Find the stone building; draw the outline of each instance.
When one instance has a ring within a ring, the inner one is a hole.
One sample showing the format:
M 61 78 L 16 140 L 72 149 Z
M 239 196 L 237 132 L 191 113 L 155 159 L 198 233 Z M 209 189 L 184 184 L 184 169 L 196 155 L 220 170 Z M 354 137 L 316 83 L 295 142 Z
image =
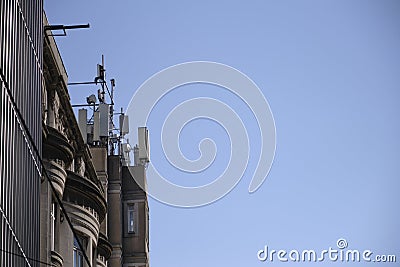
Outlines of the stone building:
M 44 85 L 42 94 L 43 142 L 43 160 L 55 190 L 44 180 L 41 185 L 41 261 L 51 263 L 57 266 L 86 266 L 84 255 L 85 253 L 91 266 L 130 267 L 149 267 L 149 235 L 148 222 L 149 216 L 147 195 L 135 181 L 145 184 L 145 162 L 139 161 L 135 153 L 134 166 L 129 166 L 129 161 L 123 152 L 122 145 L 117 149 L 119 153 L 114 156 L 114 148 L 109 150 L 112 133 L 112 107 L 103 101 L 99 103 L 90 121 L 86 109 L 79 110 L 78 122 L 70 102 L 67 85 L 68 78 L 53 36 L 47 33 L 44 37 Z M 56 200 L 56 195 L 60 198 L 75 231 L 75 237 Z M 105 77 L 96 77 L 101 82 Z M 124 136 L 119 136 L 119 144 Z M 46 16 L 43 23 L 47 24 Z M 78 244 L 83 244 L 83 250 Z
M 116 156 L 109 156 L 108 160 L 109 172 L 109 180 L 108 199 L 109 211 L 108 215 L 109 223 L 109 240 L 113 248 L 111 257 L 109 260 L 109 267 L 149 267 L 149 211 L 146 193 L 140 188 L 133 178 L 140 179 L 145 185 L 146 175 L 144 165 L 136 164 L 136 166 L 122 166 L 120 162 L 120 157 Z M 112 222 L 114 226 L 111 226 Z
M 119 266 L 130 267 L 149 266 L 148 255 L 148 206 L 146 193 L 138 186 L 133 177 L 145 182 L 145 164 L 126 165 L 127 160 L 122 153 L 115 155 L 114 150 L 109 149 L 112 132 L 110 128 L 100 138 L 96 137 L 96 123 L 80 116 L 77 121 L 68 92 L 68 76 L 51 31 L 43 27 L 49 24 L 43 12 L 42 1 L 5 1 L 0 6 L 0 40 L 1 44 L 0 61 L 1 114 L 0 163 L 1 170 L 0 185 L 0 267 L 15 266 Z M 108 119 L 100 109 L 106 107 L 107 112 L 113 112 L 105 102 L 96 105 L 98 115 Z
M 53 186 L 43 178 L 41 185 L 40 216 L 40 261 L 59 266 L 86 266 L 84 254 L 85 253 L 91 266 L 106 266 L 106 260 L 110 257 L 112 249 L 107 237 L 106 221 L 107 207 L 106 167 L 107 147 L 98 150 L 94 156 L 80 133 L 79 126 L 70 102 L 67 85 L 68 78 L 53 36 L 46 32 L 43 43 L 44 59 L 43 69 L 44 83 L 42 94 L 43 151 L 42 155 L 45 167 Z M 64 208 L 77 235 L 75 237 L 57 198 L 61 200 Z M 48 24 L 44 16 L 44 25 Z M 79 247 L 79 243 L 83 244 L 83 248 Z

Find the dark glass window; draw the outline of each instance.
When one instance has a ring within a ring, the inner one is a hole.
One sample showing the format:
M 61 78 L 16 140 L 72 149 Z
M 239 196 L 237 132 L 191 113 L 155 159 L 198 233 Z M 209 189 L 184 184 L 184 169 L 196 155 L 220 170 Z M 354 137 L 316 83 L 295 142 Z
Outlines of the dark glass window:
M 133 205 L 128 205 L 128 210 L 127 214 L 128 222 L 128 233 L 135 233 L 136 227 L 136 216 L 135 206 Z
M 76 238 L 74 238 L 73 258 L 73 267 L 83 267 L 83 252 L 80 248 L 78 242 Z M 84 244 L 81 241 L 82 245 Z

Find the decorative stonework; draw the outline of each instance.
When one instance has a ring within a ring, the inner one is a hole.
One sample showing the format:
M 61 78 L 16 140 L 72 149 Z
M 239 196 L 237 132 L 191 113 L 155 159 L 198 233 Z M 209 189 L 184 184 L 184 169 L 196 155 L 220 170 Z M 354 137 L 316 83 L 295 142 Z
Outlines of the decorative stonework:
M 101 223 L 104 219 L 106 214 L 107 208 L 106 200 L 99 186 L 87 178 L 79 175 L 76 173 L 71 171 L 67 171 L 67 177 L 66 186 L 64 191 L 64 195 L 63 199 L 67 202 L 80 205 L 82 208 L 86 210 Z
M 70 203 L 68 202 L 64 202 L 64 205 L 75 229 L 86 236 L 90 238 L 94 243 L 97 246 L 100 224 L 97 218 L 90 211 L 79 205 Z
M 75 173 L 76 173 L 81 176 L 84 176 L 85 174 L 85 164 L 82 158 L 83 157 L 76 157 L 74 161 L 75 169 Z
M 101 262 L 105 263 L 105 261 L 109 259 L 111 255 L 112 251 L 112 246 L 108 241 L 107 237 L 102 233 L 101 232 L 99 236 L 98 247 L 98 260 L 100 259 Z
M 92 155 L 81 135 L 71 104 L 67 86 L 68 82 L 68 77 L 63 64 L 53 37 L 45 36 L 44 40 L 43 67 L 44 85 L 42 102 L 43 136 L 43 144 L 42 151 L 46 166 L 45 167 L 55 188 L 55 193 L 62 198 L 63 204 L 77 234 L 87 239 L 86 248 L 94 265 L 107 267 L 106 262 L 111 250 L 111 246 L 108 242 L 107 237 L 100 233 L 100 226 L 106 217 L 107 207 L 105 190 L 94 167 Z M 65 221 L 64 215 L 60 212 L 54 228 L 58 246 L 55 246 L 57 251 L 43 251 L 46 255 L 43 262 L 51 263 L 58 267 L 71 265 L 73 254 L 73 239 L 71 231 Z M 50 235 L 50 210 L 51 202 L 43 203 L 47 210 L 43 210 L 43 220 L 47 222 L 43 232 Z M 54 201 L 53 193 L 48 190 L 44 192 L 46 201 Z M 45 242 L 49 242 L 50 238 L 46 238 Z M 48 243 L 45 247 L 50 247 Z
M 74 155 L 74 150 L 67 138 L 56 129 L 48 126 L 44 128 L 47 132 L 47 136 L 43 141 L 43 150 L 44 158 L 51 159 L 58 159 L 64 161 L 66 168 L 70 165 L 73 159 Z
M 51 159 L 53 160 L 44 160 L 44 164 L 48 175 L 53 184 L 54 187 L 59 197 L 62 197 L 64 190 L 65 183 L 67 175 L 66 171 L 63 167 L 64 164 L 63 161 L 55 159 Z
M 63 259 L 61 255 L 55 251 L 51 251 L 51 264 L 52 262 L 53 266 L 58 267 L 62 267 L 63 265 Z

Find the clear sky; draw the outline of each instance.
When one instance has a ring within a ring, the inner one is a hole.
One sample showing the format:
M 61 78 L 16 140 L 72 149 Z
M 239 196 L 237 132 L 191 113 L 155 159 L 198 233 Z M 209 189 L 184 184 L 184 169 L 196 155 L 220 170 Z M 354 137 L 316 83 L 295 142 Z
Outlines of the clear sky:
M 190 97 L 209 96 L 225 102 L 243 116 L 252 146 L 249 165 L 242 180 L 227 196 L 210 205 L 189 209 L 172 207 L 150 199 L 150 259 L 152 267 L 209 266 L 230 266 L 307 265 L 311 263 L 258 261 L 256 253 L 266 245 L 271 249 L 297 250 L 337 248 L 336 242 L 340 237 L 347 240 L 349 249 L 370 250 L 377 254 L 395 254 L 400 262 L 400 140 L 400 1 L 355 1 L 344 0 L 328 1 L 142 1 L 45 1 L 45 9 L 51 24 L 91 24 L 91 29 L 68 31 L 68 37 L 56 37 L 71 82 L 92 80 L 96 75 L 96 65 L 104 54 L 108 78 L 116 78 L 116 107 L 126 108 L 135 90 L 152 75 L 167 67 L 180 63 L 197 60 L 218 62 L 232 66 L 249 76 L 259 87 L 268 101 L 275 119 L 277 138 L 275 161 L 269 175 L 259 190 L 252 194 L 247 191 L 260 151 L 255 123 L 249 111 L 239 100 L 217 87 L 209 85 L 193 85 L 185 86 L 166 96 L 150 118 L 149 125 L 152 148 L 150 159 L 166 173 L 174 173 L 170 181 L 188 186 L 201 185 L 212 181 L 226 165 L 230 147 L 228 136 L 222 127 L 210 121 L 195 121 L 183 130 L 180 140 L 183 152 L 190 160 L 198 157 L 197 143 L 204 137 L 214 138 L 218 148 L 217 160 L 206 172 L 192 176 L 172 170 L 161 152 L 159 138 L 163 119 L 173 107 Z M 70 87 L 72 104 L 84 103 L 87 96 L 97 91 L 97 87 Z M 366 263 L 333 263 L 327 260 L 318 265 L 364 266 Z M 368 263 L 368 266 L 396 266 L 389 263 Z

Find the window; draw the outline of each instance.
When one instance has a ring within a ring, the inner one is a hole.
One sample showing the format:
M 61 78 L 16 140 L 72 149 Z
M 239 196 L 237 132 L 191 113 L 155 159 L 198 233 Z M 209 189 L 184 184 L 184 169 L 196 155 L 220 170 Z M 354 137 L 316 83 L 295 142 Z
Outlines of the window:
M 127 215 L 128 221 L 128 233 L 136 233 L 136 223 L 137 225 L 136 218 L 136 214 L 135 205 L 133 204 L 129 204 L 128 207 Z
M 73 267 L 83 267 L 83 252 L 80 248 L 77 240 L 74 236 L 74 240 L 73 257 Z M 80 243 L 84 246 L 83 242 Z
M 55 239 L 56 215 L 56 205 L 53 201 L 52 203 L 50 213 L 50 225 L 51 239 L 50 248 L 53 252 L 55 249 Z

